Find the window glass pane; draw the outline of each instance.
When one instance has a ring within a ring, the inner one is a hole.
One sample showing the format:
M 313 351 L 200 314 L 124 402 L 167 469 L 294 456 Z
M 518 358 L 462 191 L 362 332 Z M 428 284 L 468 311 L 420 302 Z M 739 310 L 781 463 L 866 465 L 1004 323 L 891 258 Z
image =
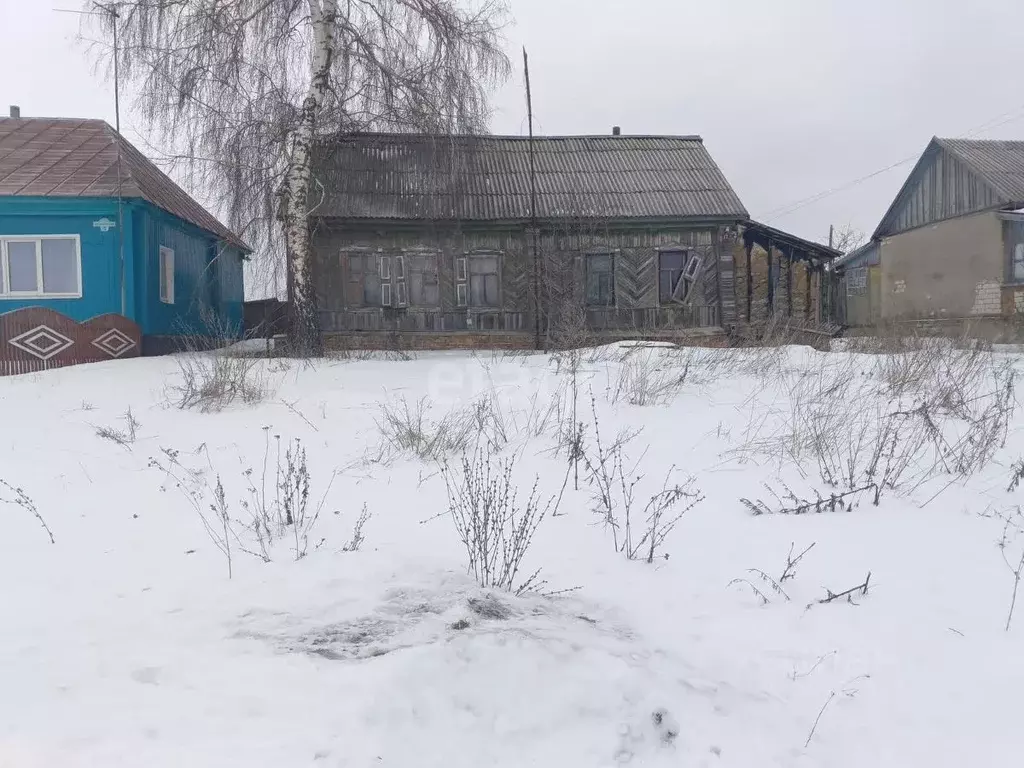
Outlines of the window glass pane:
M 662 270 L 659 275 L 659 297 L 662 302 L 672 301 L 672 295 L 675 282 L 678 278 L 679 273 L 671 271 Z
M 588 304 L 602 306 L 610 306 L 614 304 L 613 256 L 609 254 L 588 255 L 586 266 L 586 299 Z
M 469 284 L 470 286 L 470 305 L 477 306 L 485 305 L 485 284 L 483 275 L 471 275 Z
M 377 306 L 381 304 L 381 281 L 376 275 L 366 274 L 363 279 L 363 304 L 369 306 Z
M 428 285 L 424 285 L 422 297 L 419 303 L 426 306 L 437 306 L 439 303 L 439 288 L 436 282 Z
M 1018 243 L 1015 247 L 1014 251 L 1013 270 L 1014 279 L 1024 281 L 1024 243 Z
M 160 267 L 160 283 L 159 287 L 161 300 L 166 303 L 174 303 L 174 252 L 171 248 L 160 247 L 159 253 Z
M 5 272 L 3 264 L 2 256 L 0 256 L 0 295 L 6 293 L 6 283 Z M 2 254 L 2 247 L 0 247 L 0 254 Z
M 493 274 L 498 272 L 497 256 L 475 256 L 470 259 L 470 274 Z
M 495 307 L 499 307 L 499 286 L 498 276 L 496 275 L 488 275 L 484 276 L 485 306 Z
M 661 269 L 681 270 L 685 262 L 685 251 L 663 251 L 660 255 Z
M 354 282 L 361 281 L 363 269 L 363 257 L 358 255 L 348 256 L 349 278 Z
M 10 288 L 10 292 L 37 292 L 39 289 L 37 277 L 36 242 L 27 242 L 9 241 L 7 245 Z
M 43 239 L 41 243 L 43 279 L 43 289 L 45 293 L 74 294 L 79 293 L 78 278 L 78 268 L 76 242 L 72 239 Z

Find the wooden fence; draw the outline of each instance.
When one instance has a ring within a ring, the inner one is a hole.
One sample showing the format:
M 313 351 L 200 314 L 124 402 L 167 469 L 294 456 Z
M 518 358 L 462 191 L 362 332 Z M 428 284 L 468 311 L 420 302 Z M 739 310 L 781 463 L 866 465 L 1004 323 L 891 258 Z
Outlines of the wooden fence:
M 141 334 L 138 324 L 118 314 L 105 314 L 80 323 L 58 312 L 40 307 L 31 307 L 0 314 L 0 376 L 30 373 L 72 365 L 139 356 L 141 348 Z

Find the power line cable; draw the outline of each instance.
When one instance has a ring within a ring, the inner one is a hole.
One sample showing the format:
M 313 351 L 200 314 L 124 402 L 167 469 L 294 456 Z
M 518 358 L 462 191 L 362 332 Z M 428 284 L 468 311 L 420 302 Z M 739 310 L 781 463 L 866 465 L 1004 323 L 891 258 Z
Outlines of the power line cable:
M 916 153 L 870 173 L 839 185 L 822 191 L 811 196 L 797 200 L 770 211 L 764 216 L 768 223 L 791 214 L 809 205 L 831 196 L 855 187 L 867 181 L 908 163 L 917 160 L 921 155 Z M 970 138 L 982 132 L 1005 124 L 1013 121 L 1024 115 L 1024 104 L 1014 110 L 998 115 L 958 136 L 956 138 Z

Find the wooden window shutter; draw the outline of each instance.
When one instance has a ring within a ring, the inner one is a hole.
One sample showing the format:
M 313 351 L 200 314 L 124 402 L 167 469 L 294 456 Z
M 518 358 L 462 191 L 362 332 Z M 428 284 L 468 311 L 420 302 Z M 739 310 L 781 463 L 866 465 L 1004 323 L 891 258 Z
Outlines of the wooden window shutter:
M 455 257 L 455 279 L 456 301 L 457 306 L 464 307 L 468 305 L 468 260 L 466 256 Z
M 396 306 L 403 307 L 408 305 L 408 296 L 406 279 L 405 260 L 404 255 L 399 254 L 394 257 L 394 271 L 396 282 Z

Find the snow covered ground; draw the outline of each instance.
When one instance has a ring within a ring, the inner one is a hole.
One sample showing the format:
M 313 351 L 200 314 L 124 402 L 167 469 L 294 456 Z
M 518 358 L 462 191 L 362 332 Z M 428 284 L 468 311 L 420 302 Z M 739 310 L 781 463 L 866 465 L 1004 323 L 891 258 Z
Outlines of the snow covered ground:
M 179 370 L 174 358 L 138 359 L 0 379 L 0 491 L 0 500 L 30 499 L 53 533 L 54 544 L 26 504 L 0 504 L 0 767 L 92 766 L 392 766 L 403 768 L 670 766 L 1017 766 L 1024 747 L 1018 704 L 1024 691 L 1024 609 L 1006 631 L 1014 577 L 1023 542 L 999 518 L 1013 513 L 1024 490 L 1007 490 L 1024 447 L 1024 411 L 1000 426 L 999 392 L 1024 356 L 999 350 L 965 375 L 969 398 L 931 410 L 941 442 L 900 416 L 900 429 L 880 439 L 875 429 L 895 411 L 913 412 L 937 383 L 961 375 L 951 368 L 920 375 L 895 357 L 791 348 L 773 353 L 687 352 L 622 345 L 583 355 L 577 376 L 577 415 L 588 451 L 595 451 L 594 414 L 606 446 L 620 430 L 641 430 L 624 448 L 627 481 L 635 484 L 636 518 L 653 493 L 691 476 L 705 499 L 684 514 L 651 564 L 616 553 L 581 462 L 579 491 L 570 472 L 558 515 L 542 520 L 523 567 L 526 575 L 541 567 L 542 590 L 518 596 L 476 586 L 451 518 L 440 462 L 397 453 L 381 435 L 382 405 L 399 414 L 428 405 L 427 422 L 481 414 L 468 439 L 515 461 L 513 476 L 523 502 L 538 475 L 540 496 L 558 495 L 570 467 L 557 435 L 572 422 L 571 358 L 452 353 L 301 364 L 259 361 L 270 392 L 263 402 L 207 412 L 170 405 Z M 299 561 L 292 532 L 269 544 L 266 563 L 251 532 L 248 481 L 275 497 L 277 453 L 297 438 L 307 452 L 311 508 L 322 506 Z M 877 442 L 893 483 L 874 506 L 870 489 L 820 513 L 755 515 L 750 505 L 774 512 L 835 491 L 822 480 L 821 444 L 831 434 L 845 441 L 829 454 L 863 467 Z M 217 477 L 232 518 L 232 574 L 196 508 L 213 521 Z M 869 591 L 824 604 L 818 600 L 863 583 L 870 571 Z M 787 559 L 813 544 L 790 577 L 780 583 Z M 362 546 L 348 552 L 365 504 Z M 892 395 L 897 374 L 913 381 Z

